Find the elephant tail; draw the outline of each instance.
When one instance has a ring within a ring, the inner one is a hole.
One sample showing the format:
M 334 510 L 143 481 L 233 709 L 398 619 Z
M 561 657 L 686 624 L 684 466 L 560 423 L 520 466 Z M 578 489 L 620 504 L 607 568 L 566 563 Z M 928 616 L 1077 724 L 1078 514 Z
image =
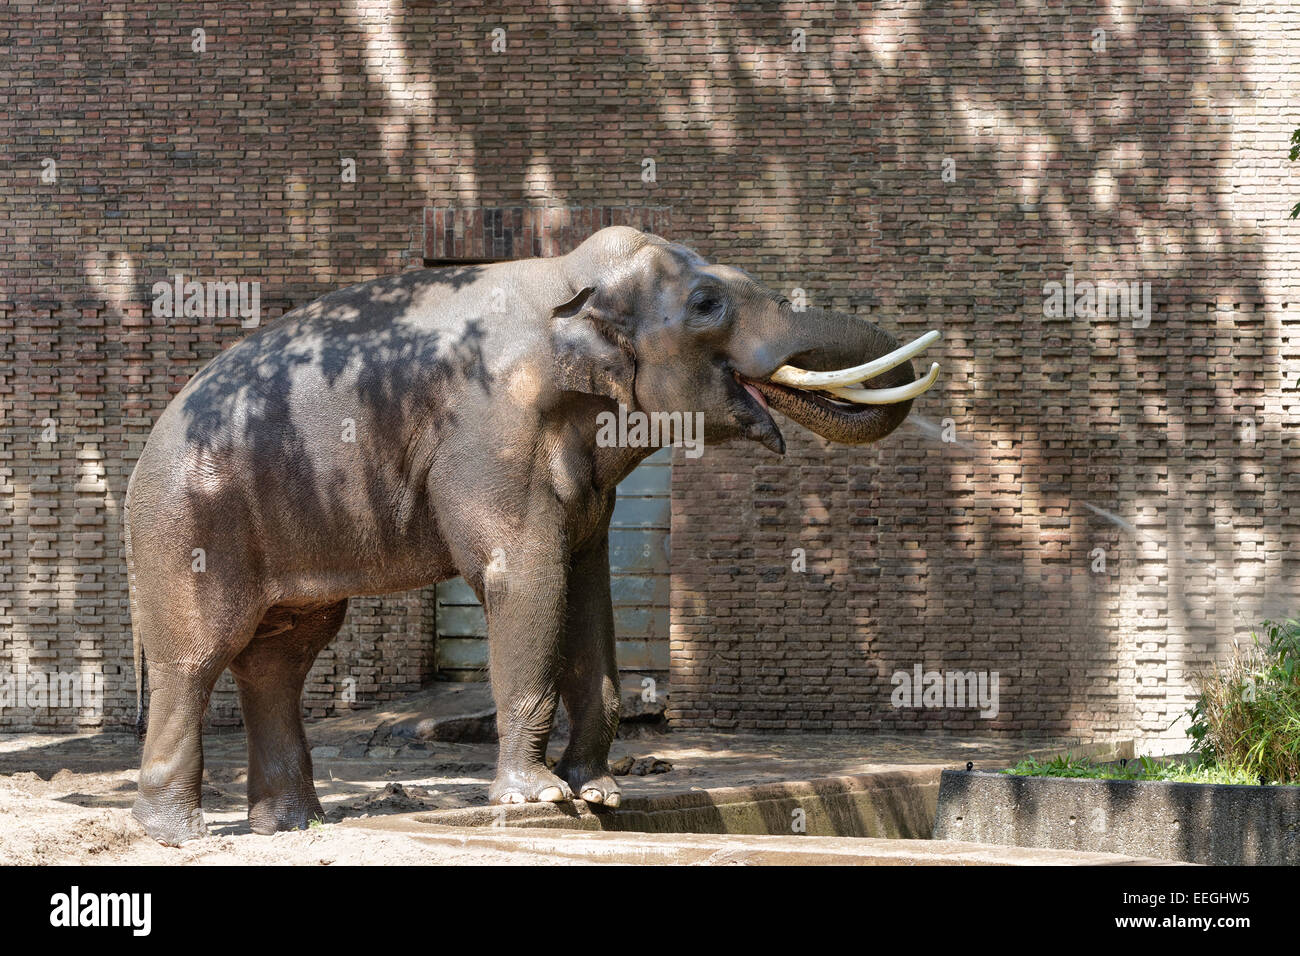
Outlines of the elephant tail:
M 130 527 L 130 488 L 123 509 L 123 525 L 124 549 L 128 572 L 128 589 L 133 645 L 133 657 L 137 710 L 135 722 L 135 732 L 138 741 L 143 741 L 146 731 L 146 713 L 144 703 L 144 672 L 145 662 L 141 638 Z

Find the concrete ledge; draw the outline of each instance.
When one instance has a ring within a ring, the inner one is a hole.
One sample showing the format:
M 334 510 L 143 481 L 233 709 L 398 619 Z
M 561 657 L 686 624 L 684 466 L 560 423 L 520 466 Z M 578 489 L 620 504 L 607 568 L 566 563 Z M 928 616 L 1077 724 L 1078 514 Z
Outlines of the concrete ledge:
M 1013 846 L 1106 852 L 1216 865 L 1300 865 L 1300 787 L 1266 787 L 1017 776 L 997 773 L 943 771 L 941 781 L 934 838 Z
M 758 834 L 929 839 L 938 801 L 940 767 L 925 767 L 785 783 L 674 792 L 651 797 L 629 798 L 616 810 L 595 812 L 584 802 L 475 807 L 411 815 L 416 822 L 429 825 L 464 827 L 519 827 L 622 832 L 720 834 Z
M 1166 861 L 1109 854 L 993 846 L 956 842 L 803 836 L 737 835 L 591 832 L 566 832 L 543 829 L 454 827 L 413 824 L 408 814 L 349 821 L 342 825 L 397 832 L 431 846 L 477 850 L 504 850 L 537 854 L 541 858 L 564 858 L 596 863 L 651 865 L 847 865 L 1078 866 L 1170 865 Z

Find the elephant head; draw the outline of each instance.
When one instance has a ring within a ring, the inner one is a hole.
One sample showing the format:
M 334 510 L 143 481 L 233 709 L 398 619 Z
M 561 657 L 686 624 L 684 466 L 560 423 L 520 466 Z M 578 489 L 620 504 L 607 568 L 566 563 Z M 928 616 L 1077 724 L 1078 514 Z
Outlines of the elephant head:
M 741 270 L 709 262 L 686 247 L 623 226 L 602 229 L 565 258 L 564 267 L 573 295 L 553 312 L 564 388 L 600 394 L 643 412 L 702 412 L 708 442 L 745 437 L 782 454 L 785 442 L 771 414 L 772 409 L 833 442 L 857 445 L 878 441 L 902 424 L 914 399 L 935 383 L 938 364 L 917 380 L 910 360 L 940 336 L 932 331 L 904 346 L 879 327 L 847 314 L 812 308 L 801 311 Z

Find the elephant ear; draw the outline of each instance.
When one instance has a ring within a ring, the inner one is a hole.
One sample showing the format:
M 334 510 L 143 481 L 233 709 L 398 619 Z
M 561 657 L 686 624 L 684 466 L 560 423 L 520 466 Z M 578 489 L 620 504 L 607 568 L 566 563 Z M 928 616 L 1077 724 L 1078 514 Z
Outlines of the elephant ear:
M 635 353 L 632 346 L 631 325 L 626 317 L 609 308 L 597 288 L 586 286 L 552 311 L 552 329 L 558 385 L 563 390 L 608 397 L 630 408 L 634 406 Z

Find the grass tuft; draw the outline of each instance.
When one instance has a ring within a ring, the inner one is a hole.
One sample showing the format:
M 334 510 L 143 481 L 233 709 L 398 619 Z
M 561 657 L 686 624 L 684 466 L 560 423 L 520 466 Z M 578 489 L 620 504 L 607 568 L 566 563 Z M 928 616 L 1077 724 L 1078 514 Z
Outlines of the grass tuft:
M 1202 764 L 1224 768 L 1253 778 L 1288 783 L 1300 782 L 1300 621 L 1263 622 L 1262 633 L 1252 634 L 1252 646 L 1235 649 L 1232 656 L 1198 681 L 1200 694 L 1190 713 L 1192 720 L 1188 733 Z
M 1002 773 L 1023 776 L 1175 782 L 1210 784 L 1257 785 L 1261 780 L 1244 771 L 1221 766 L 1208 766 L 1196 760 L 1165 762 L 1149 757 L 1140 757 L 1122 766 L 1117 764 L 1096 764 L 1085 758 L 1076 758 L 1069 754 L 1045 761 L 1028 758 Z

